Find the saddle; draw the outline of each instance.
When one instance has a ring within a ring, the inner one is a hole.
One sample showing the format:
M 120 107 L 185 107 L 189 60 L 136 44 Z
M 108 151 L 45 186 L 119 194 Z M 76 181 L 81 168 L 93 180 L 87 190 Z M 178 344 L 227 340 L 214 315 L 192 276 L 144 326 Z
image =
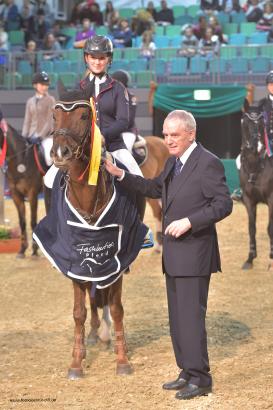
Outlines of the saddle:
M 146 141 L 144 138 L 139 135 L 137 135 L 136 138 L 134 145 L 133 144 L 132 154 L 137 163 L 140 167 L 147 161 L 148 157 L 148 151 Z

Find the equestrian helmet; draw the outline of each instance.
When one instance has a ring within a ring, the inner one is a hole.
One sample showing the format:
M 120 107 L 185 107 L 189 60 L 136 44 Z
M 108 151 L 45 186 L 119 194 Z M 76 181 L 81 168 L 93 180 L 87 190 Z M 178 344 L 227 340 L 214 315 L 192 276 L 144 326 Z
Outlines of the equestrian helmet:
M 112 57 L 113 53 L 113 46 L 112 42 L 108 37 L 100 35 L 96 35 L 92 37 L 87 39 L 84 46 L 83 50 L 84 54 L 96 54 L 100 55 L 102 54 L 107 56 Z
M 131 81 L 131 77 L 129 73 L 126 71 L 121 69 L 116 71 L 110 76 L 120 82 L 127 88 Z
M 266 84 L 273 83 L 273 70 L 269 72 L 268 73 L 266 77 Z
M 50 79 L 48 74 L 44 71 L 40 72 L 38 72 L 34 74 L 32 80 L 32 84 L 36 84 L 38 83 L 46 85 L 49 85 L 50 83 Z

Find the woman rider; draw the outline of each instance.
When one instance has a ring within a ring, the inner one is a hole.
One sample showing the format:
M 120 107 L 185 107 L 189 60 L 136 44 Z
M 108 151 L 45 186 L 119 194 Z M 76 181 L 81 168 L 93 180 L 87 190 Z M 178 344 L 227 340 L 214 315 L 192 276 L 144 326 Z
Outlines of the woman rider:
M 111 40 L 105 36 L 96 35 L 86 41 L 83 49 L 85 62 L 87 67 L 87 76 L 81 81 L 80 86 L 83 89 L 90 88 L 90 97 L 94 98 L 97 117 L 97 123 L 104 138 L 105 138 L 106 148 L 114 157 L 126 166 L 131 173 L 142 176 L 142 172 L 132 155 L 127 149 L 122 137 L 122 133 L 128 131 L 129 125 L 129 96 L 126 88 L 119 82 L 110 77 L 107 73 L 108 66 L 111 65 L 113 54 L 113 46 Z

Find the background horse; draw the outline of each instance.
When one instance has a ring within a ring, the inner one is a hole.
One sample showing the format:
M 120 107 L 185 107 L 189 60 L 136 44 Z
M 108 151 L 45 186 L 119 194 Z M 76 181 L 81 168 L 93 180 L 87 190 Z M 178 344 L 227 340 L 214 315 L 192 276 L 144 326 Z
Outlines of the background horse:
M 254 109 L 244 114 L 242 120 L 242 142 L 241 157 L 240 180 L 240 185 L 242 189 L 243 197 L 243 202 L 246 207 L 248 215 L 249 240 L 249 251 L 248 258 L 241 268 L 246 269 L 250 269 L 253 265 L 253 259 L 257 257 L 256 240 L 256 212 L 258 203 L 264 203 L 268 205 L 269 211 L 268 233 L 270 240 L 270 266 L 272 266 L 273 252 L 273 158 L 270 158 L 266 155 L 264 137 L 265 137 L 265 128 L 263 115 Z
M 145 138 L 147 144 L 148 158 L 146 162 L 141 166 L 141 170 L 145 178 L 153 178 L 159 175 L 163 169 L 166 161 L 169 156 L 169 152 L 165 143 L 163 139 L 155 136 L 149 136 Z M 155 249 L 156 251 L 160 251 L 160 248 L 162 244 L 162 212 L 161 201 L 157 199 L 147 198 L 147 201 L 150 205 L 152 209 L 153 215 L 156 221 L 156 237 L 157 245 Z
M 37 223 L 38 194 L 42 191 L 43 183 L 41 174 L 39 171 L 35 162 L 33 145 L 29 145 L 23 137 L 12 127 L 8 125 L 7 135 L 0 126 L 0 147 L 3 147 L 5 137 L 6 138 L 7 144 L 6 162 L 7 166 L 7 170 L 6 174 L 11 196 L 17 209 L 19 219 L 19 223 L 21 231 L 21 246 L 18 254 L 17 255 L 18 258 L 23 258 L 28 245 L 26 225 L 26 217 L 25 200 L 28 199 L 30 205 L 31 219 L 31 227 L 33 231 Z M 32 256 L 37 256 L 38 246 L 33 240 L 32 245 Z

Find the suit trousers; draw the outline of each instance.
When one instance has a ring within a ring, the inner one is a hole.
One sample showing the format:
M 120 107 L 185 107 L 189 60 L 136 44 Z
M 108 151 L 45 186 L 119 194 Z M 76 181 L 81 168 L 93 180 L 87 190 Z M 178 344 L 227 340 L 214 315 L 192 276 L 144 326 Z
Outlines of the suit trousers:
M 205 387 L 211 385 L 212 381 L 210 373 L 209 362 L 207 348 L 207 337 L 205 323 L 210 276 L 194 277 L 189 276 L 185 277 L 173 277 L 166 274 L 166 281 L 168 305 L 169 314 L 170 332 L 177 365 L 181 370 L 180 376 L 187 380 L 187 381 L 200 387 Z

